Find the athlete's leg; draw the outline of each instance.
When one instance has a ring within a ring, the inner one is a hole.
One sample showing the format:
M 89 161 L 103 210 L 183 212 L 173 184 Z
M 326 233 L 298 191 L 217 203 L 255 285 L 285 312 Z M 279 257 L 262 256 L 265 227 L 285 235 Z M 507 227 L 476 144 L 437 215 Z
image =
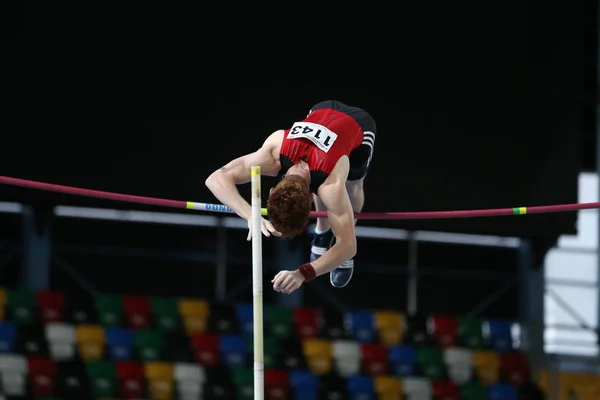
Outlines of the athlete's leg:
M 346 186 L 353 209 L 354 212 L 361 212 L 364 205 L 365 198 L 364 191 L 364 177 L 355 181 L 347 181 Z
M 319 233 L 323 233 L 329 230 L 330 229 L 330 225 L 328 219 L 329 218 L 317 218 L 316 227 L 315 232 Z M 316 211 L 327 211 L 327 209 L 325 205 L 320 199 L 317 195 L 314 195 L 314 202 Z

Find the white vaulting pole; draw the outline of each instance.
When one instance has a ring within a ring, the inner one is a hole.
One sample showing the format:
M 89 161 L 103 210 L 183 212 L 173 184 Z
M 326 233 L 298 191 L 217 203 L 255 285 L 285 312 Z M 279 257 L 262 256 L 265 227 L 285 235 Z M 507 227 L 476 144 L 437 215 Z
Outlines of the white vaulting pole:
M 251 202 L 252 212 L 251 216 L 252 220 L 252 264 L 253 286 L 253 325 L 254 347 L 254 400 L 264 400 L 264 362 L 263 339 L 263 292 L 262 249 L 262 234 L 261 230 L 262 220 L 261 195 L 261 170 L 259 166 L 251 166 Z

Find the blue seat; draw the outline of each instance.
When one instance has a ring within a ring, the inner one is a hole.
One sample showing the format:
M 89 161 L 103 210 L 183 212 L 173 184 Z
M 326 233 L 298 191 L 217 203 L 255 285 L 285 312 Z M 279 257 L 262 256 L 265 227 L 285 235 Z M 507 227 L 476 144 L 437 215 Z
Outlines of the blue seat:
M 350 400 L 376 400 L 377 396 L 376 395 L 374 382 L 372 377 L 368 376 L 361 375 L 358 375 L 347 378 L 347 388 L 350 395 Z
M 400 377 L 416 376 L 417 356 L 417 352 L 415 347 L 404 345 L 389 346 L 388 353 L 388 358 L 394 374 Z
M 294 370 L 289 373 L 290 382 L 295 400 L 318 400 L 318 380 L 316 376 L 309 371 L 301 370 Z
M 512 350 L 513 346 L 511 327 L 511 322 L 509 321 L 497 319 L 492 319 L 487 321 L 488 335 L 489 344 L 492 349 L 500 353 L 505 352 Z
M 106 344 L 108 352 L 113 361 L 127 361 L 133 359 L 132 355 L 134 344 L 134 335 L 130 330 L 118 328 L 106 328 Z
M 0 354 L 11 353 L 14 351 L 14 347 L 18 332 L 15 324 L 11 322 L 0 322 Z
M 253 335 L 253 305 L 250 303 L 240 303 L 236 305 L 236 314 L 239 325 L 243 334 L 249 336 Z
M 509 385 L 499 384 L 495 384 L 488 387 L 488 396 L 490 400 L 518 400 L 518 395 L 517 390 L 513 387 Z
M 375 342 L 377 337 L 377 331 L 374 313 L 367 311 L 357 311 L 359 310 L 350 312 L 346 315 L 346 321 L 348 326 L 349 326 L 352 338 L 361 343 L 368 343 Z
M 246 350 L 246 341 L 242 335 L 223 335 L 219 337 L 219 346 L 221 354 L 221 357 L 225 365 L 232 369 L 237 369 L 245 366 L 247 357 Z

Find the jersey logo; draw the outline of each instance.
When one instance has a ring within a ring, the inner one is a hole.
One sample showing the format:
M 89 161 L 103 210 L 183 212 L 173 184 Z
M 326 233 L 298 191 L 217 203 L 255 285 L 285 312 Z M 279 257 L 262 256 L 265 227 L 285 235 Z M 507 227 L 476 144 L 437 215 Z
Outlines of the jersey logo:
M 317 147 L 326 153 L 330 150 L 337 138 L 337 134 L 336 134 L 325 127 L 318 124 L 307 122 L 296 122 L 291 128 L 287 137 L 289 139 L 307 139 L 314 143 Z

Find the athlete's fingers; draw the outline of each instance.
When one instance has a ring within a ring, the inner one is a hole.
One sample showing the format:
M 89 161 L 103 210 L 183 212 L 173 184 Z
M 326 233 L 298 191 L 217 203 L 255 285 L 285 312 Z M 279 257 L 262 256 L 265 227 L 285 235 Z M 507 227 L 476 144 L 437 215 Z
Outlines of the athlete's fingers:
M 251 241 L 252 235 L 252 231 L 253 230 L 249 229 L 247 239 L 247 241 Z
M 261 228 L 262 232 L 266 237 L 270 237 L 270 233 L 267 227 L 263 224 Z
M 281 236 L 282 234 L 275 229 L 270 221 L 265 221 L 267 228 L 273 235 L 277 236 Z

